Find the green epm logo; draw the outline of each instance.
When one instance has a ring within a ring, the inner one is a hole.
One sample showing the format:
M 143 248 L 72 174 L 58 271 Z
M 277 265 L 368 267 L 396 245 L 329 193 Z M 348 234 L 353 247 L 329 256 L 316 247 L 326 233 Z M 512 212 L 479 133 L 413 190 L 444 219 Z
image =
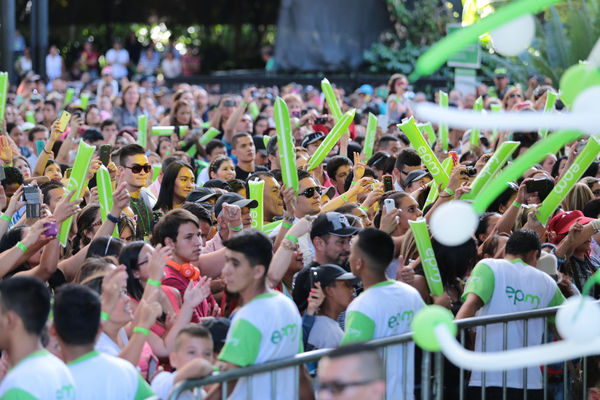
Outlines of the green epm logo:
M 295 341 L 298 335 L 299 331 L 297 324 L 288 324 L 280 329 L 273 331 L 270 339 L 273 344 L 279 344 L 285 337 L 289 337 L 291 340 Z
M 519 289 L 516 289 L 510 286 L 506 286 L 506 293 L 509 300 L 512 299 L 513 304 L 516 305 L 517 302 L 521 302 L 530 303 L 531 305 L 535 305 L 533 309 L 539 308 L 540 300 L 539 296 L 531 295 L 533 294 L 528 294 L 523 291 Z
M 400 312 L 392 316 L 388 319 L 388 327 L 389 329 L 393 329 L 399 326 L 402 321 L 411 322 L 413 318 L 414 314 L 414 311 L 410 310 L 400 313 Z

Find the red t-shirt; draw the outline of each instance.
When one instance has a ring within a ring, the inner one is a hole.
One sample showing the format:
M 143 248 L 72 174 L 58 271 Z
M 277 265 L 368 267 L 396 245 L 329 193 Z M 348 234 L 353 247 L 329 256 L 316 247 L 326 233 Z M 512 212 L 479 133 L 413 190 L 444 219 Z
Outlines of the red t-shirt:
M 171 286 L 179 291 L 182 299 L 184 298 L 184 294 L 189 284 L 189 280 L 173 268 L 169 266 L 165 266 L 165 276 L 162 281 L 163 285 Z M 192 322 L 199 322 L 201 317 L 205 317 L 210 316 L 209 311 L 209 303 L 212 309 L 217 303 L 211 293 L 195 310 L 192 318 Z

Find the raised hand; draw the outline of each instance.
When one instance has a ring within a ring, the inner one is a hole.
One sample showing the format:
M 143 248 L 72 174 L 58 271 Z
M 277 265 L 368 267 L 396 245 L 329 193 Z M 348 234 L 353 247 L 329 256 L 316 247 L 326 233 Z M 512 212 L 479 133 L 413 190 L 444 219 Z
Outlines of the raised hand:
M 167 262 L 172 256 L 172 248 L 169 246 L 165 246 L 158 244 L 154 250 L 149 263 L 149 279 L 153 279 L 158 281 L 162 280 L 164 273 L 164 268 Z
M 65 195 L 56 205 L 54 215 L 56 219 L 57 224 L 60 224 L 71 216 L 76 214 L 80 210 L 79 205 L 83 200 L 81 199 L 74 200 L 73 202 L 70 201 L 71 197 L 75 195 L 76 189 L 74 189 Z
M 197 283 L 190 281 L 186 291 L 184 295 L 184 300 L 183 305 L 189 307 L 193 309 L 200 305 L 211 293 L 210 288 L 211 279 L 207 277 L 201 277 Z
M 314 288 L 311 288 L 310 293 L 308 299 L 307 313 L 310 315 L 315 315 L 318 311 L 325 298 L 324 292 L 321 287 L 321 282 L 316 282 Z
M 110 214 L 118 218 L 125 207 L 126 208 L 129 204 L 130 198 L 126 183 L 123 182 L 118 185 L 116 189 L 113 193 L 113 205 L 111 209 Z
M 360 161 L 360 157 L 359 153 L 354 153 L 353 179 L 355 182 L 359 180 L 363 177 L 366 166 L 366 163 Z
M 294 188 L 283 185 L 279 194 L 283 197 L 283 201 L 285 205 L 285 209 L 284 216 L 286 218 L 293 218 L 295 215 L 295 208 L 297 200 L 296 193 Z
M 5 164 L 3 165 L 8 165 L 12 163 L 13 155 L 13 148 L 11 143 L 7 136 L 0 136 L 0 159 Z

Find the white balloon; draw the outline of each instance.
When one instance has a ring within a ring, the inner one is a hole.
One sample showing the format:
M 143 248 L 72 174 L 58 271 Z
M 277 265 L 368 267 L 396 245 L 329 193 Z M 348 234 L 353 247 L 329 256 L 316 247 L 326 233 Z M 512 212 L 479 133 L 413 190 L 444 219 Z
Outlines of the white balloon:
M 573 103 L 572 109 L 574 113 L 596 113 L 597 116 L 600 111 L 600 85 L 595 85 L 597 86 L 592 86 L 586 89 L 579 94 L 578 94 Z
M 467 241 L 473 234 L 478 226 L 479 220 L 478 216 L 469 203 L 457 200 L 445 203 L 435 209 L 430 221 L 430 227 L 432 234 L 437 241 L 447 246 L 457 246 Z
M 600 305 L 596 304 L 594 299 L 588 296 L 583 297 L 579 296 L 572 296 L 566 301 L 558 311 L 556 317 L 556 322 L 557 328 L 562 337 L 568 340 L 582 343 L 586 343 L 591 340 L 600 337 Z
M 504 56 L 516 56 L 528 48 L 533 40 L 535 33 L 535 22 L 534 17 L 530 14 L 526 14 L 518 18 L 514 19 L 498 28 L 490 32 L 493 47 L 496 52 Z

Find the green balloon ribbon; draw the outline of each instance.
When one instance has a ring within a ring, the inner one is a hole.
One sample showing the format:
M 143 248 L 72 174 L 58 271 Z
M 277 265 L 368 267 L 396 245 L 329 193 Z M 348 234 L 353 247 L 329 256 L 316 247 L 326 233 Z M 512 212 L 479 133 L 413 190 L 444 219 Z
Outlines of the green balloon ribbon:
M 444 292 L 444 290 L 438 266 L 432 246 L 426 220 L 421 217 L 414 221 L 408 221 L 414 237 L 420 257 L 422 266 L 430 292 L 435 296 L 441 296 Z
M 137 143 L 145 149 L 147 149 L 147 130 L 148 116 L 146 115 L 141 115 L 137 117 L 139 118 L 138 119 L 138 120 Z
M 287 105 L 282 98 L 277 97 L 274 107 L 274 113 L 280 158 L 282 177 L 283 183 L 288 187 L 292 187 L 298 192 L 298 176 L 296 164 L 294 141 L 290 124 L 290 119 Z
M 97 170 L 96 177 L 98 192 L 101 216 L 103 222 L 107 220 L 107 215 L 109 214 L 113 204 L 113 193 L 111 180 L 109 170 L 103 165 Z M 112 237 L 119 237 L 118 228 L 116 225 Z
M 555 104 L 558 98 L 558 94 L 550 90 L 546 92 L 547 96 L 544 108 L 544 113 L 552 112 L 554 109 Z M 539 132 L 541 137 L 544 139 L 546 138 L 548 133 L 548 129 L 540 129 Z
M 175 129 L 175 126 L 153 126 L 151 131 L 152 135 L 157 136 L 170 136 L 174 133 Z M 179 126 L 179 135 L 181 136 L 185 135 L 189 127 L 185 125 L 181 126 Z
M 421 134 L 416 125 L 413 117 L 411 115 L 410 119 L 405 120 L 400 124 L 398 126 L 407 136 L 412 146 L 416 151 L 432 176 L 434 180 L 440 185 L 448 185 L 449 177 L 443 169 L 439 161 Z
M 438 127 L 438 138 L 441 142 L 443 151 L 448 151 L 448 138 L 449 130 L 447 124 L 440 124 Z M 448 98 L 448 94 L 440 90 L 438 96 L 439 108 L 448 108 L 449 104 Z
M 489 206 L 506 188 L 506 184 L 519 178 L 528 168 L 544 159 L 548 154 L 555 153 L 561 149 L 564 145 L 577 139 L 583 135 L 578 131 L 558 131 L 544 140 L 536 143 L 525 153 L 516 159 L 514 163 L 508 167 L 488 184 L 485 190 L 479 192 L 472 205 L 475 211 L 479 214 L 483 214 Z
M 500 170 L 510 158 L 521 142 L 505 141 L 500 146 L 478 174 L 470 186 L 471 190 L 461 196 L 461 200 L 472 200 L 483 190 L 490 181 Z
M 325 77 L 321 82 L 321 88 L 326 100 L 330 110 L 331 115 L 333 116 L 336 123 L 339 121 L 342 116 L 342 112 L 338 103 L 337 98 L 329 81 Z
M 596 138 L 591 136 L 587 144 L 563 176 L 543 202 L 538 210 L 537 218 L 545 226 L 555 210 L 570 191 L 574 185 L 581 177 L 600 152 L 600 144 Z
M 80 97 L 80 107 L 85 111 L 87 110 L 87 106 L 90 98 L 90 93 L 82 93 Z
M 310 171 L 319 166 L 326 156 L 336 144 L 344 133 L 347 131 L 348 127 L 354 119 L 356 109 L 352 109 L 348 111 L 340 118 L 321 144 L 309 160 L 307 166 L 307 170 Z
M 433 146 L 434 143 L 436 138 L 432 123 L 431 125 L 431 122 L 427 122 L 427 123 L 416 124 L 419 130 L 423 136 L 427 135 L 427 141 L 430 146 Z
M 434 203 L 438 199 L 440 189 L 444 189 L 435 181 L 432 181 L 431 185 L 430 190 L 427 197 L 423 207 L 424 209 L 430 204 Z M 451 156 L 448 156 L 442 163 L 442 168 L 449 177 L 451 173 L 453 166 L 453 160 Z
M 491 103 L 490 106 L 491 112 L 496 113 L 497 113 L 501 112 L 502 108 L 502 105 L 497 103 Z M 497 135 L 498 134 L 498 130 L 497 128 L 492 130 L 492 143 L 494 143 Z
M 36 124 L 34 113 L 31 111 L 27 111 L 26 114 L 26 121 L 33 124 Z
M 68 88 L 66 91 L 64 99 L 63 107 L 62 109 L 66 108 L 72 101 L 75 94 L 75 90 L 72 88 Z
M 200 137 L 199 141 L 202 146 L 205 146 L 209 141 L 213 139 L 220 134 L 220 131 L 213 127 L 211 127 Z
M 68 193 L 75 189 L 75 192 L 69 201 L 73 202 L 80 198 L 82 193 L 83 187 L 87 184 L 86 179 L 90 164 L 96 148 L 97 147 L 88 145 L 83 141 L 80 141 L 77 153 L 71 174 L 67 185 L 66 192 Z M 62 246 L 65 248 L 73 220 L 73 215 L 61 223 L 59 238 L 59 240 Z
M 479 146 L 479 139 L 480 129 L 478 128 L 473 128 L 471 129 L 470 138 L 470 142 L 471 148 L 474 148 Z M 473 107 L 473 111 L 476 112 L 482 112 L 483 108 L 483 101 L 482 96 L 478 97 L 474 103 Z
M 264 185 L 264 181 L 257 179 L 248 181 L 249 191 L 249 198 L 258 201 L 258 206 L 254 208 L 250 209 L 250 213 L 252 220 L 251 226 L 253 230 L 254 229 L 262 231 L 264 222 L 263 218 L 264 212 L 263 206 Z
M 7 97 L 8 85 L 9 87 L 8 78 L 8 73 L 6 72 L 0 72 L 0 122 L 4 120 L 5 110 Z
M 364 142 L 363 153 L 363 157 L 365 161 L 369 160 L 373 154 L 377 128 L 377 121 L 378 123 L 377 117 L 373 114 L 369 112 L 368 122 Z
M 469 26 L 457 30 L 436 43 L 416 61 L 414 72 L 410 75 L 410 79 L 415 82 L 419 77 L 432 74 L 439 68 L 454 54 L 462 50 L 468 45 L 477 41 L 480 36 L 497 28 L 509 22 L 514 19 L 526 14 L 534 14 L 553 4 L 563 0 L 521 0 L 519 1 L 514 1 L 501 8 L 490 15 Z

